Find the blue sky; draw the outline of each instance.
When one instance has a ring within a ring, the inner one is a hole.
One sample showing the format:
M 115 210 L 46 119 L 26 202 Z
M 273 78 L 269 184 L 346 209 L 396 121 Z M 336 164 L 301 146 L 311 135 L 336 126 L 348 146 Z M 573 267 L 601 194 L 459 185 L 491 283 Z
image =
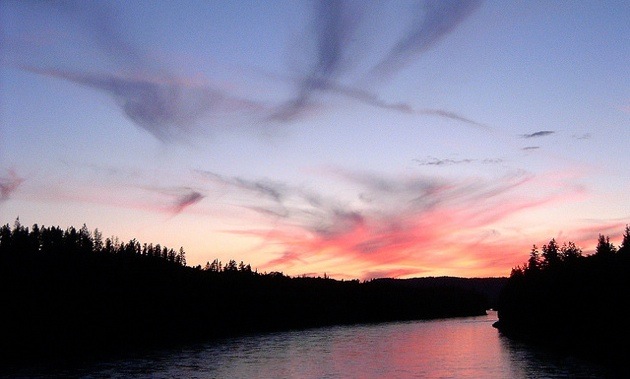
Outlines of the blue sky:
M 445 1 L 378 1 L 50 2 L 4 1 L 0 4 L 2 30 L 0 50 L 0 223 L 12 223 L 18 215 L 24 224 L 89 226 L 110 235 L 186 248 L 190 265 L 202 264 L 215 258 L 245 260 L 261 270 L 349 278 L 440 275 L 477 276 L 507 275 L 510 268 L 524 261 L 531 244 L 543 244 L 551 238 L 576 241 L 588 253 L 600 232 L 617 239 L 630 219 L 629 118 L 630 4 L 622 1 L 535 2 Z

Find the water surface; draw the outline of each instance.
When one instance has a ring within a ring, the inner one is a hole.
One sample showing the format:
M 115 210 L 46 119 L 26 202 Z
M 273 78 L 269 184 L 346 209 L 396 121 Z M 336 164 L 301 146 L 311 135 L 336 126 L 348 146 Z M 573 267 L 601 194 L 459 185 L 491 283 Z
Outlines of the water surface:
M 110 378 L 352 378 L 582 378 L 626 377 L 619 368 L 613 368 L 571 357 L 555 355 L 511 341 L 501 336 L 491 325 L 496 319 L 496 312 L 488 312 L 487 316 L 478 317 L 331 327 L 265 334 L 226 339 L 179 349 L 148 353 L 138 357 L 64 367 L 37 367 L 13 371 L 10 377 L 47 378 L 59 377 Z

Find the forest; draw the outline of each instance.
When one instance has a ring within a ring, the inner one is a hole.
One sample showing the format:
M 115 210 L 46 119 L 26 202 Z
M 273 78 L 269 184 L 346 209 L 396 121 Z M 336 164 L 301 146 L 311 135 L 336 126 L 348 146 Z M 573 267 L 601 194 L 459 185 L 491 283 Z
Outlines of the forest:
M 501 333 L 509 337 L 566 352 L 613 359 L 618 358 L 626 359 L 630 350 L 630 328 L 628 324 L 630 317 L 630 227 L 626 225 L 621 244 L 617 247 L 604 235 L 599 235 L 595 252 L 586 256 L 572 241 L 559 246 L 554 238 L 539 249 L 534 245 L 526 263 L 513 269 L 510 276 L 499 297 L 498 312 L 499 320 L 494 324 Z
M 44 358 L 67 359 L 160 347 L 243 334 L 330 325 L 479 315 L 483 314 L 507 278 L 502 278 L 486 283 L 479 279 L 443 278 L 416 280 L 378 279 L 362 282 L 358 280 L 334 280 L 327 277 L 290 277 L 278 272 L 259 273 L 248 264 L 231 260 L 224 264 L 215 259 L 204 266 L 188 267 L 184 250 L 135 241 L 122 242 L 114 237 L 104 239 L 98 229 L 91 231 L 84 224 L 80 229 L 40 226 L 24 227 L 17 219 L 12 228 L 8 224 L 0 227 L 0 294 L 3 304 L 0 321 L 4 331 L 0 343 L 1 359 L 24 360 Z

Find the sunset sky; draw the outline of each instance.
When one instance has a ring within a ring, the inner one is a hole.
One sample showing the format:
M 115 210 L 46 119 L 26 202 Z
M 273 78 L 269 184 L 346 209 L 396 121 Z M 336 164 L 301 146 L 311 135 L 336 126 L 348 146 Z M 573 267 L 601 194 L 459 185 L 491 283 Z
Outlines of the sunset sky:
M 433 276 L 504 276 L 526 260 L 532 244 L 542 245 L 555 237 L 560 243 L 572 240 L 590 254 L 601 232 L 617 245 L 630 213 L 630 1 L 236 1 L 0 1 L 0 223 L 12 225 L 17 216 L 24 225 L 98 228 L 104 235 L 185 248 L 189 265 L 203 264 L 214 259 L 245 261 L 261 272 L 280 271 L 290 275 L 328 275 L 336 279 Z

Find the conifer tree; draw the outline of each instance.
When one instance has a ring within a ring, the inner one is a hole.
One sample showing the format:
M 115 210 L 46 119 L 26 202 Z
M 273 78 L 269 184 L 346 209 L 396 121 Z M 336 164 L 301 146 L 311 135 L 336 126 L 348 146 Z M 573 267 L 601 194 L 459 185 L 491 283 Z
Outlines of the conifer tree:
M 609 237 L 599 234 L 598 241 L 595 254 L 601 257 L 609 257 L 613 255 L 616 251 L 615 247 L 610 241 Z

